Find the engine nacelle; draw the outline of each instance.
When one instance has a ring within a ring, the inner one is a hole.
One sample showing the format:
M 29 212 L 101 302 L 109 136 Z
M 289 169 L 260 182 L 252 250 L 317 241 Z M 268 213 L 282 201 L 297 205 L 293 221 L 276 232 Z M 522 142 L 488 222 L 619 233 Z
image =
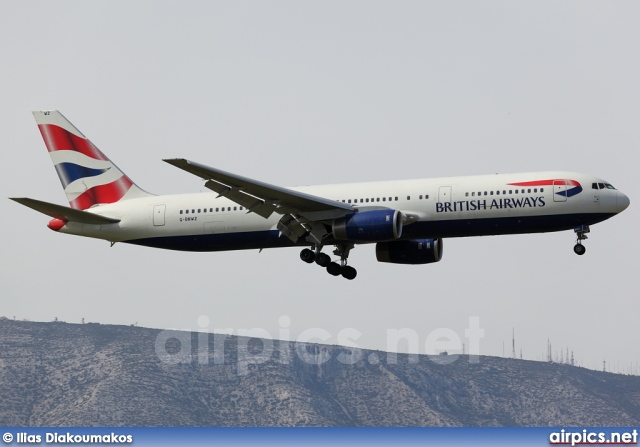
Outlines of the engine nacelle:
M 441 238 L 435 239 L 424 239 L 386 242 L 381 242 L 376 244 L 376 257 L 379 262 L 384 262 L 400 264 L 426 264 L 441 261 L 443 252 L 443 242 Z
M 401 212 L 396 210 L 373 210 L 356 213 L 340 218 L 334 220 L 332 227 L 333 237 L 338 240 L 361 241 L 381 241 L 397 239 L 401 236 L 403 225 L 403 216 Z

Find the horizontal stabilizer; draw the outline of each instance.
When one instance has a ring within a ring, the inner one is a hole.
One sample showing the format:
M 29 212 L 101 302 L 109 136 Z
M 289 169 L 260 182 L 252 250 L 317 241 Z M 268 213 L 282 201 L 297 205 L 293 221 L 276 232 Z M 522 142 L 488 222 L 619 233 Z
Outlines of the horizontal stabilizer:
M 108 224 L 120 222 L 120 219 L 111 218 L 85 211 L 75 209 L 68 207 L 37 200 L 28 198 L 9 198 L 14 201 L 51 217 L 69 222 L 74 222 L 97 225 L 104 224 Z

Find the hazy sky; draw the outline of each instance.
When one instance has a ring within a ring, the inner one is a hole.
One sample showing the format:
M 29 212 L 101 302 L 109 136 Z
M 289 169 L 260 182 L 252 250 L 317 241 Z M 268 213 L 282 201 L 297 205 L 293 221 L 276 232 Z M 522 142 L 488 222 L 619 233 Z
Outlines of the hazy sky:
M 418 334 L 422 353 L 429 332 L 446 327 L 463 337 L 470 317 L 479 317 L 485 336 L 480 345 L 482 355 L 510 354 L 512 327 L 524 358 L 544 358 L 548 338 L 556 350 L 570 348 L 581 365 L 600 369 L 604 358 L 615 371 L 639 364 L 638 235 L 640 188 L 637 178 L 640 119 L 640 6 L 639 2 L 537 1 L 529 2 L 388 1 L 66 2 L 5 1 L 0 3 L 0 118 L 1 188 L 3 197 L 25 196 L 66 205 L 65 196 L 30 111 L 58 109 L 140 186 L 157 194 L 205 191 L 202 181 L 160 160 L 179 156 L 281 186 L 545 170 L 572 170 L 601 176 L 631 197 L 631 207 L 621 215 L 592 228 L 585 257 L 573 254 L 574 232 L 445 240 L 444 260 L 435 265 L 401 266 L 376 263 L 374 246 L 358 246 L 349 259 L 359 272 L 356 281 L 330 277 L 318 267 L 300 262 L 297 249 L 212 253 L 173 252 L 57 234 L 46 228 L 49 218 L 3 198 L 0 203 L 3 219 L 0 315 L 42 321 L 85 321 L 197 330 L 200 316 L 209 317 L 209 328 L 263 328 L 278 337 L 282 316 L 289 316 L 291 338 L 310 328 L 323 328 L 335 337 L 344 328 L 360 331 L 359 347 L 385 349 L 387 329 L 410 328 Z

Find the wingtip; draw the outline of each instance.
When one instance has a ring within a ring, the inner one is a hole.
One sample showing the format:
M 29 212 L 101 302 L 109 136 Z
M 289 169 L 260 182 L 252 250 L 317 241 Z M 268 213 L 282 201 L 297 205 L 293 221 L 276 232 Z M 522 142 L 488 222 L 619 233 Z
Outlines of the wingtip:
M 179 168 L 190 164 L 191 163 L 187 160 L 183 158 L 174 158 L 172 159 L 163 159 L 163 161 L 169 164 Z

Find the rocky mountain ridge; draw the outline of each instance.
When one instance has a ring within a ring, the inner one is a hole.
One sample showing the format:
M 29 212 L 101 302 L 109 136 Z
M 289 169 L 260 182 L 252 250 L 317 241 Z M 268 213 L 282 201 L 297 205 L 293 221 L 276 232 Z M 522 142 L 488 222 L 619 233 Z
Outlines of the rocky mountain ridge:
M 241 338 L 113 325 L 22 322 L 7 320 L 0 321 L 0 426 L 561 426 L 640 426 L 640 377 L 600 372 L 572 366 L 494 357 L 445 356 L 441 358 L 403 355 L 389 356 L 384 352 L 348 349 L 344 347 Z

